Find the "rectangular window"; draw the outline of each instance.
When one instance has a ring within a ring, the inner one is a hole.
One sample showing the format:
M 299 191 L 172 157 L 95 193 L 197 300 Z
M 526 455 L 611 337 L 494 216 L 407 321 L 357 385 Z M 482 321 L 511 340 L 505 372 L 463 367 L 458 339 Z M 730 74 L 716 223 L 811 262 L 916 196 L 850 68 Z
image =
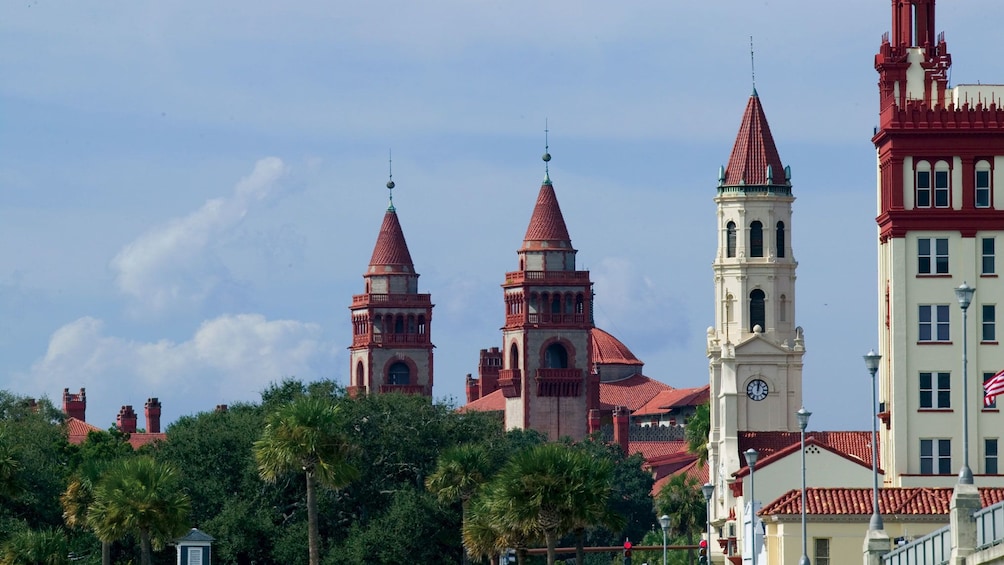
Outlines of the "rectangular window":
M 931 207 L 931 184 L 930 171 L 918 171 L 916 178 L 916 207 Z
M 984 443 L 985 464 L 984 471 L 987 474 L 999 474 L 998 459 L 998 442 L 996 438 L 985 438 Z
M 949 315 L 950 311 L 948 305 L 919 305 L 919 341 L 926 342 L 946 342 L 950 340 L 949 321 Z
M 983 375 L 983 382 L 984 384 L 995 376 L 995 373 L 991 372 L 984 372 Z M 996 403 L 996 399 L 989 405 L 983 403 L 984 409 L 997 409 Z
M 951 408 L 950 373 L 946 372 L 920 372 L 919 379 L 920 409 L 946 409 Z
M 981 274 L 984 275 L 990 275 L 995 274 L 995 242 L 994 238 L 982 238 L 982 251 Z
M 920 439 L 920 473 L 928 475 L 935 474 L 951 474 L 951 439 Z
M 934 199 L 935 207 L 945 208 L 949 207 L 949 171 L 945 170 L 937 170 L 935 174 Z
M 814 558 L 812 561 L 817 565 L 830 565 L 830 538 L 813 538 L 814 548 Z
M 949 247 L 947 238 L 918 238 L 918 274 L 949 274 Z
M 975 206 L 981 208 L 986 208 L 990 207 L 990 196 L 991 192 L 990 183 L 990 170 L 977 170 L 975 180 Z
M 991 342 L 996 341 L 995 326 L 995 305 L 989 305 L 983 304 L 982 309 L 981 336 L 981 340 L 985 342 Z

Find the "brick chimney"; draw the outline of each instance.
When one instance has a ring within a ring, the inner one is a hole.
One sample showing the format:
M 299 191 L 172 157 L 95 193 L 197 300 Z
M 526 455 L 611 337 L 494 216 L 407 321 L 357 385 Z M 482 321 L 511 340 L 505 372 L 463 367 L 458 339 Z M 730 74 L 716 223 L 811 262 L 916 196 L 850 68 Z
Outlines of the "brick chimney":
M 147 399 L 145 406 L 146 429 L 147 433 L 157 434 L 160 433 L 161 428 L 160 424 L 161 418 L 161 404 L 157 397 Z
M 63 412 L 69 417 L 75 418 L 81 421 L 85 421 L 86 403 L 86 398 L 85 389 L 81 388 L 79 394 L 70 394 L 68 388 L 64 388 L 63 399 Z
M 218 404 L 215 408 L 215 412 L 220 413 L 226 413 L 228 410 L 228 406 L 225 404 Z
M 629 452 L 629 440 L 630 418 L 630 412 L 626 406 L 616 406 L 613 411 L 614 442 L 618 444 L 626 456 Z
M 121 407 L 116 420 L 117 426 L 121 432 L 131 434 L 136 432 L 137 426 L 137 416 L 132 406 L 130 405 L 126 405 Z
M 468 403 L 474 402 L 480 398 L 480 388 L 478 379 L 473 378 L 469 372 L 466 376 L 466 397 Z
M 600 410 L 596 409 L 590 409 L 588 415 L 588 433 L 591 434 L 600 431 L 601 421 Z

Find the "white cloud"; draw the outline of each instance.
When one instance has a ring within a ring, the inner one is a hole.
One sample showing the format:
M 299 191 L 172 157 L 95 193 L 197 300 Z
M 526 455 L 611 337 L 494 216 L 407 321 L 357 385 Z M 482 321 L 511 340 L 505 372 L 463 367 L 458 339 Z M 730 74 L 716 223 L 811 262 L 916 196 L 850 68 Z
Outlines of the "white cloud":
M 216 252 L 222 238 L 233 231 L 252 210 L 279 190 L 278 182 L 287 170 L 280 158 L 268 157 L 258 161 L 250 175 L 240 180 L 229 197 L 208 200 L 202 207 L 186 216 L 174 219 L 161 226 L 153 228 L 122 248 L 111 262 L 119 290 L 134 300 L 134 308 L 140 312 L 159 313 L 172 308 L 199 305 L 212 297 L 223 300 L 236 286 L 225 263 Z
M 86 387 L 88 394 L 88 420 L 104 428 L 112 422 L 119 406 L 126 404 L 141 406 L 147 397 L 159 397 L 164 407 L 165 423 L 180 415 L 210 410 L 217 404 L 257 400 L 259 392 L 272 382 L 288 376 L 311 380 L 328 376 L 336 348 L 324 342 L 320 325 L 292 320 L 268 320 L 258 313 L 217 317 L 204 322 L 189 340 L 181 342 L 166 340 L 143 342 L 107 335 L 103 321 L 92 317 L 81 318 L 62 327 L 52 334 L 45 356 L 34 363 L 28 373 L 20 375 L 18 389 L 27 394 L 48 394 L 59 403 L 56 393 L 64 388 Z

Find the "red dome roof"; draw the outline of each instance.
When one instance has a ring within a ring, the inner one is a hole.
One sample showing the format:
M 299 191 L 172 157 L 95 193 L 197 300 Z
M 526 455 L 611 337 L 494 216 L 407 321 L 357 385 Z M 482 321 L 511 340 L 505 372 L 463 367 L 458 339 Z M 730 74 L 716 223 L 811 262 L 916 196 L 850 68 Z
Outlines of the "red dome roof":
M 626 346 L 612 335 L 598 328 L 592 328 L 590 333 L 593 363 L 598 365 L 607 364 L 636 365 L 643 365 Z

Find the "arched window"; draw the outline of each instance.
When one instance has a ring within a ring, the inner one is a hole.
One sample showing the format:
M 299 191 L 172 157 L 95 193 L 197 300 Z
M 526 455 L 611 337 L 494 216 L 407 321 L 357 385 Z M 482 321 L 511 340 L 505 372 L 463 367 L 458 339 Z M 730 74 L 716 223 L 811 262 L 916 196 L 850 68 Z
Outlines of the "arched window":
M 925 161 L 919 161 L 916 163 L 915 200 L 915 207 L 922 208 L 926 208 L 931 206 L 931 200 L 932 174 L 930 162 Z
M 355 386 L 364 386 L 364 366 L 361 361 L 357 363 L 355 378 Z
M 403 362 L 399 361 L 392 364 L 389 369 L 387 381 L 389 385 L 406 385 L 410 384 L 410 371 L 408 365 Z
M 736 224 L 730 220 L 727 225 L 727 252 L 726 256 L 731 258 L 736 256 Z
M 556 369 L 561 369 L 568 368 L 568 357 L 566 349 L 559 343 L 552 343 L 545 351 L 545 357 L 544 362 L 545 368 Z
M 755 221 L 750 224 L 750 228 L 749 232 L 750 236 L 750 257 L 763 257 L 763 228 L 762 223 L 758 221 Z
M 374 334 L 379 334 L 383 333 L 384 326 L 383 325 L 383 315 L 377 314 L 374 320 L 373 330 Z
M 402 315 L 398 315 L 395 320 L 394 325 L 394 333 L 404 333 L 404 319 Z
M 584 300 L 582 294 L 576 294 L 575 313 L 578 314 L 584 314 Z
M 424 315 L 419 315 L 418 320 L 418 333 L 423 336 L 426 332 L 426 320 Z
M 979 160 L 975 166 L 975 206 L 979 208 L 990 208 L 992 201 L 992 193 L 991 170 L 990 163 L 985 160 Z
M 727 294 L 725 303 L 726 313 L 726 322 L 730 323 L 734 322 L 734 308 L 733 304 L 734 302 L 734 298 L 732 294 Z
M 561 294 L 556 293 L 551 296 L 551 303 L 550 312 L 553 314 L 561 314 Z
M 765 315 L 765 293 L 759 289 L 755 289 L 750 294 L 749 308 L 750 322 L 749 328 L 751 332 L 754 331 L 754 327 L 758 325 L 763 329 L 766 330 Z
M 779 299 L 779 308 L 778 317 L 779 321 L 783 322 L 787 321 L 787 303 L 786 296 L 782 294 Z
M 517 346 L 514 342 L 510 348 L 510 363 L 509 365 L 510 369 L 518 369 L 520 365 L 519 364 L 519 351 Z
M 785 224 L 779 220 L 776 225 L 776 257 L 781 258 L 785 258 Z

